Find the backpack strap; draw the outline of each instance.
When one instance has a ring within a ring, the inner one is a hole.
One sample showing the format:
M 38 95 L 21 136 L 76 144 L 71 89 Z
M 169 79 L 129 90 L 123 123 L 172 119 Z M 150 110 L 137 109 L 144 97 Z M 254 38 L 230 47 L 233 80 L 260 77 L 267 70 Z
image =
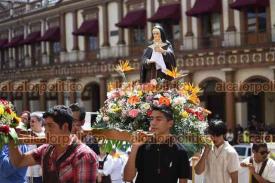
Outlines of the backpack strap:
M 76 143 L 76 141 L 73 141 L 73 142 L 62 156 L 57 160 L 55 164 L 58 171 L 60 164 L 68 158 L 74 151 L 79 145 L 80 144 Z
M 253 158 L 251 157 L 250 156 L 249 163 L 253 164 Z
M 106 161 L 109 154 L 107 153 L 104 159 L 103 158 L 103 163 L 105 163 L 105 161 Z
M 50 182 L 49 175 L 49 171 L 50 173 L 48 165 L 50 157 L 51 154 L 54 148 L 54 146 L 53 145 L 49 145 L 46 150 L 45 153 L 43 160 L 42 175 L 43 173 L 43 183 L 44 183 Z
M 268 158 L 262 163 L 262 164 L 261 168 L 259 172 L 260 177 L 261 176 L 267 164 Z
M 261 176 L 262 176 L 262 174 L 267 164 L 268 160 L 267 158 L 262 164 L 262 165 L 258 174 Z M 258 183 L 257 179 L 252 175 L 252 183 Z M 253 160 L 251 156 L 249 162 L 253 164 Z

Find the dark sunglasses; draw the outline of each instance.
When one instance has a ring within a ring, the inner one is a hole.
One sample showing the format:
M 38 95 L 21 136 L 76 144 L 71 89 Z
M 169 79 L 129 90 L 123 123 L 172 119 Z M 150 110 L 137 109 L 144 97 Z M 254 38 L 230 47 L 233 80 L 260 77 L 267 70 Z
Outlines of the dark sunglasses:
M 271 152 L 269 151 L 263 151 L 259 152 L 261 155 L 269 154 Z

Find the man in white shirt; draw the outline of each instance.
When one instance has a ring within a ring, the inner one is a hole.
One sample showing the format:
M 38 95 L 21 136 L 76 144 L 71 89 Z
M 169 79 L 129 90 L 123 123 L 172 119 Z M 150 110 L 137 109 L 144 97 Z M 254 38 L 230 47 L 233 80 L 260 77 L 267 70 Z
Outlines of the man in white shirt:
M 275 182 L 275 163 L 272 159 L 268 158 L 269 151 L 266 143 L 260 143 L 258 144 L 253 144 L 252 148 L 253 156 L 251 157 L 246 158 L 241 164 L 242 167 L 247 167 L 250 172 L 252 175 L 252 183 L 257 182 L 264 183 L 268 183 Z
M 219 120 L 209 121 L 209 126 L 207 130 L 210 135 L 211 139 L 213 142 L 213 146 L 206 145 L 203 153 L 199 161 L 195 167 L 196 174 L 200 174 L 204 173 L 204 179 L 205 179 L 204 183 L 237 183 L 238 181 L 239 160 L 238 155 L 234 148 L 226 141 L 225 142 L 224 137 L 227 131 L 226 124 Z
M 113 163 L 113 167 L 111 173 L 110 172 L 112 183 L 121 183 L 123 182 L 122 177 L 121 171 L 122 171 L 124 163 L 124 160 L 123 159 L 117 151 L 116 153 L 116 149 L 113 149 L 110 154 L 112 157 Z
M 97 183 L 109 183 L 113 181 L 111 181 L 111 177 L 110 175 L 112 171 L 114 165 L 113 162 L 112 156 L 105 152 L 105 151 L 102 147 L 100 150 L 100 155 L 98 157 L 99 163 L 97 179 Z

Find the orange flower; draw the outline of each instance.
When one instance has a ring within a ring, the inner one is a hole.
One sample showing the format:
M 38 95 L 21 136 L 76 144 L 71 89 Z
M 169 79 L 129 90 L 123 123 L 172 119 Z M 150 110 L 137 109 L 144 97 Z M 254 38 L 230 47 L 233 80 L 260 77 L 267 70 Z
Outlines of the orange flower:
M 169 106 L 170 105 L 170 101 L 169 98 L 162 96 L 159 98 L 159 103 L 160 105 L 164 105 Z
M 128 103 L 132 104 L 130 105 L 134 105 L 139 102 L 140 102 L 140 98 L 139 97 L 135 95 L 136 96 L 133 96 L 128 99 Z
M 198 99 L 197 95 L 192 95 L 194 94 L 190 95 L 189 100 L 194 104 L 198 105 L 200 102 L 199 97 Z
M 171 69 L 173 70 L 166 69 L 165 74 L 175 79 L 179 77 L 183 76 L 182 72 L 177 70 L 177 67 L 173 68 Z
M 213 113 L 212 112 L 206 109 L 204 109 L 203 112 L 208 115 L 209 114 Z
M 133 68 L 129 65 L 129 61 L 128 60 L 124 61 L 120 60 L 118 65 L 116 66 L 115 70 L 119 72 L 125 72 L 133 70 L 135 68 Z
M 184 83 L 180 88 L 180 92 L 184 95 L 188 96 L 191 95 L 195 96 L 196 95 L 200 92 L 200 88 L 196 86 L 191 85 L 193 84 L 188 83 Z

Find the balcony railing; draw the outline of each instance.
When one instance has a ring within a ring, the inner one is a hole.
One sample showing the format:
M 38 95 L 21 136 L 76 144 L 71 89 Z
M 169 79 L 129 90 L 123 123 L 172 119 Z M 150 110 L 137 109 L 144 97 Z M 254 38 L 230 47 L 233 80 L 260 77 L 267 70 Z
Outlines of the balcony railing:
M 10 16 L 10 10 L 6 10 L 4 11 L 0 11 L 0 20 L 5 20 L 9 18 Z
M 14 8 L 13 7 L 12 16 L 16 17 L 14 16 L 19 16 L 25 13 L 26 13 L 27 9 L 27 6 L 26 5 L 22 5 Z
M 58 54 L 53 54 L 49 56 L 49 64 L 53 64 L 61 62 L 60 61 L 60 55 Z
M 50 0 L 46 1 L 40 0 L 35 0 L 37 1 L 33 1 L 29 3 L 28 3 L 12 8 L 11 9 L 0 12 L 0 21 L 8 19 L 12 17 L 15 17 L 20 16 L 27 13 L 39 10 L 45 8 L 49 7 L 60 1 L 61 0 Z
M 188 37 L 184 38 L 184 49 L 192 51 L 197 50 L 205 49 L 226 48 L 231 48 L 244 47 L 267 46 L 275 44 L 275 29 L 270 32 L 272 33 L 262 32 L 257 33 L 245 32 L 225 32 L 223 35 L 219 36 L 197 37 L 199 38 L 193 37 Z

